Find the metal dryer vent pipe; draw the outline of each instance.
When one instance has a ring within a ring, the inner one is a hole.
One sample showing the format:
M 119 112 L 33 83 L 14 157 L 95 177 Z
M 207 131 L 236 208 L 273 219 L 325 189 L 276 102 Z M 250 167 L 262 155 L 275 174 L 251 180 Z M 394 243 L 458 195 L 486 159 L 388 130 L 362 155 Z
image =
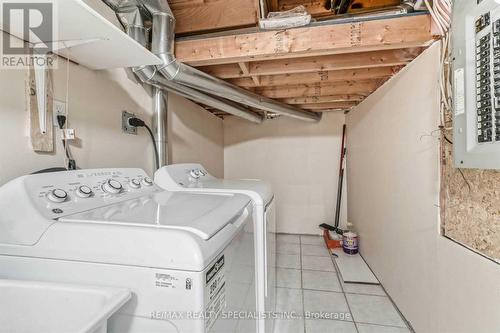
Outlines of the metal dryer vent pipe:
M 102 0 L 109 6 L 114 9 L 126 30 L 141 28 L 145 30 L 145 22 L 152 22 L 152 52 L 163 60 L 163 64 L 157 67 L 157 71 L 148 79 L 158 84 L 167 85 L 161 76 L 173 83 L 178 83 L 176 89 L 183 90 L 179 85 L 196 90 L 205 97 L 212 95 L 220 98 L 212 97 L 212 102 L 216 101 L 220 104 L 225 104 L 225 108 L 219 105 L 218 109 L 234 114 L 227 110 L 228 106 L 234 111 L 235 104 L 228 104 L 227 100 L 266 111 L 308 121 L 318 121 L 322 118 L 320 113 L 305 111 L 266 97 L 260 96 L 202 72 L 178 61 L 174 56 L 175 34 L 175 19 L 166 0 Z M 240 107 L 236 115 L 249 120 L 250 114 L 256 114 Z M 132 17 L 131 12 L 135 5 L 136 9 Z M 140 20 L 136 18 L 138 12 L 141 16 Z M 135 34 L 128 32 L 131 37 Z M 184 92 L 188 94 L 189 89 Z M 212 105 L 200 102 L 207 105 Z
M 182 96 L 191 100 L 237 116 L 255 123 L 261 123 L 264 118 L 262 115 L 252 112 L 241 106 L 226 100 L 222 100 L 218 98 L 208 95 L 196 90 L 179 84 L 166 78 L 158 72 L 155 66 L 140 66 L 140 67 L 131 68 L 135 75 L 144 83 Z M 148 19 L 149 12 L 135 0 L 103 0 L 104 3 L 114 10 L 126 33 L 132 38 L 148 49 L 148 45 L 150 29 L 146 27 L 147 25 L 143 18 Z M 155 119 L 161 118 L 166 119 L 166 115 L 157 115 L 158 112 L 166 114 L 167 110 L 157 104 L 158 98 L 154 98 Z M 166 138 L 159 137 L 158 141 L 164 142 Z M 162 133 L 157 132 L 158 136 Z
M 237 104 L 230 101 L 223 101 L 217 98 L 191 88 L 169 80 L 162 75 L 158 75 L 158 72 L 155 66 L 143 66 L 134 68 L 132 70 L 137 77 L 143 82 L 157 88 L 163 89 L 194 101 L 242 118 L 255 123 L 262 123 L 263 119 L 262 115 L 252 112 Z

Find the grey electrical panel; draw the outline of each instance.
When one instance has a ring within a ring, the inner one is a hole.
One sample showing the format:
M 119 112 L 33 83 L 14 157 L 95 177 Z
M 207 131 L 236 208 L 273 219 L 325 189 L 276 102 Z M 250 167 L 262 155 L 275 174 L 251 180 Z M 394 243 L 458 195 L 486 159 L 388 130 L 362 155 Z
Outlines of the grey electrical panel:
M 456 167 L 465 168 L 500 169 L 500 0 L 455 0 L 454 4 L 452 24 L 452 55 L 454 118 L 454 158 Z

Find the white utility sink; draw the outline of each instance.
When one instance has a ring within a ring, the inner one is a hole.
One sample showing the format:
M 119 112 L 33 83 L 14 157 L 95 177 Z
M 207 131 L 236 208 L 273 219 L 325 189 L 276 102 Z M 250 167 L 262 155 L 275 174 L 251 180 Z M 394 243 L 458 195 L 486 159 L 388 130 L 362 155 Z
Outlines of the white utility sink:
M 107 320 L 131 298 L 131 292 L 126 289 L 118 289 L 30 281 L 0 280 L 0 333 L 65 333 L 69 332 L 76 333 L 83 333 L 106 332 Z

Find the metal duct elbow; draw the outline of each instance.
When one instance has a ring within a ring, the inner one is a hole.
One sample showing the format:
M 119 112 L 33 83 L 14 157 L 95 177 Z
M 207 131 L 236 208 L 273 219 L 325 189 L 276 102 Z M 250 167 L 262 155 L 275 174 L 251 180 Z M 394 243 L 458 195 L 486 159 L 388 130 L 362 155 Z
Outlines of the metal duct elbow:
M 167 0 L 136 0 L 140 3 L 141 3 L 144 8 L 148 10 L 151 15 L 168 15 L 173 17 L 173 15 L 170 7 L 168 4 Z
M 149 33 L 149 29 L 146 28 L 143 18 L 145 12 L 142 8 L 138 6 L 135 0 L 103 0 L 103 2 L 111 8 L 115 13 L 124 29 L 127 34 L 146 48 L 148 48 Z
M 180 70 L 180 65 L 176 58 L 174 53 L 175 37 L 174 30 L 175 32 L 175 19 L 171 12 L 168 14 L 159 14 L 153 15 L 153 29 L 151 51 L 157 56 L 162 59 L 163 63 L 162 65 L 158 66 L 159 71 L 163 72 L 166 77 L 171 80 L 175 80 L 176 77 Z
M 145 21 L 153 23 L 152 46 L 152 52 L 161 58 L 163 64 L 159 66 L 141 66 L 132 69 L 134 73 L 143 83 L 178 94 L 194 101 L 245 119 L 255 123 L 261 123 L 264 119 L 264 115 L 253 112 L 237 103 L 302 119 L 316 121 L 322 118 L 320 114 L 304 111 L 246 91 L 221 80 L 217 79 L 177 61 L 174 54 L 175 34 L 175 19 L 166 1 L 162 0 L 102 0 L 113 9 L 128 35 L 145 47 L 147 47 L 149 30 L 145 26 Z

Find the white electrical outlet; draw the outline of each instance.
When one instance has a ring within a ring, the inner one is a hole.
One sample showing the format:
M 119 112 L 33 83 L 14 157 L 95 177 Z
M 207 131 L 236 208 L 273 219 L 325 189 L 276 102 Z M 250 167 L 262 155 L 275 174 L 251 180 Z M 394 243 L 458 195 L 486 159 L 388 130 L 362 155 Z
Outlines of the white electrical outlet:
M 62 139 L 65 140 L 75 140 L 76 136 L 76 134 L 74 129 L 64 129 L 62 132 Z
M 66 103 L 62 101 L 54 100 L 53 105 L 53 125 L 58 127 L 57 116 L 60 115 L 66 116 Z

